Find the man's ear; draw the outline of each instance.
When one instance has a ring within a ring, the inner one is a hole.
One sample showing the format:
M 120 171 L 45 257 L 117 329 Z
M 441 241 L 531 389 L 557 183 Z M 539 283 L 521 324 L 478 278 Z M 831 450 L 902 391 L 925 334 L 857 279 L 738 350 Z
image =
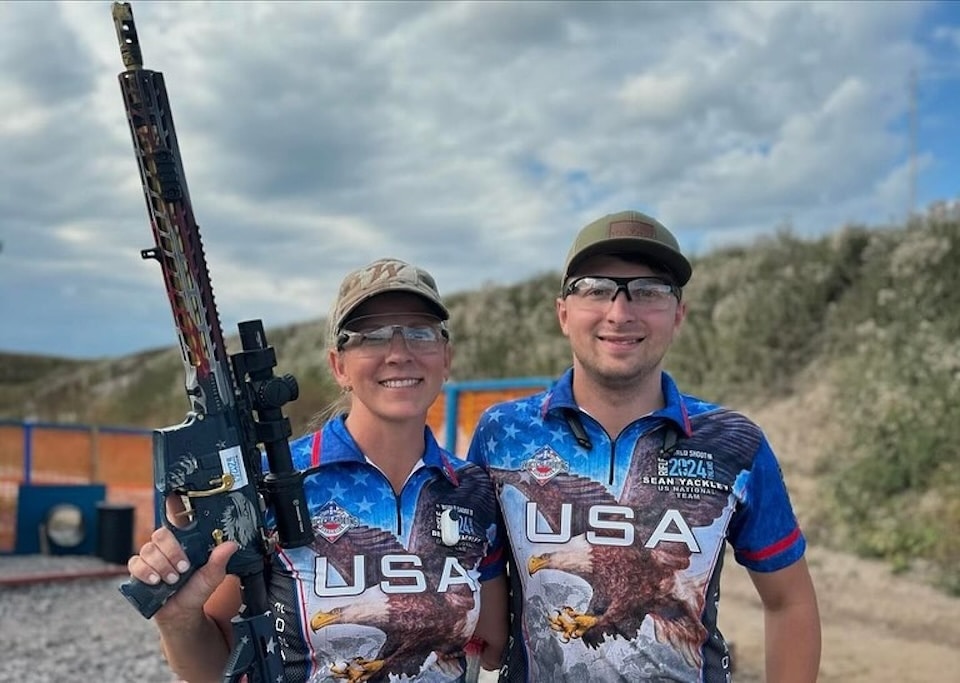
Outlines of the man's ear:
M 567 313 L 566 300 L 559 296 L 555 301 L 555 307 L 560 328 L 564 336 L 568 336 L 567 327 Z
M 675 314 L 674 327 L 674 331 L 678 331 L 685 319 L 687 311 L 687 304 L 686 300 L 681 300 L 678 304 Z

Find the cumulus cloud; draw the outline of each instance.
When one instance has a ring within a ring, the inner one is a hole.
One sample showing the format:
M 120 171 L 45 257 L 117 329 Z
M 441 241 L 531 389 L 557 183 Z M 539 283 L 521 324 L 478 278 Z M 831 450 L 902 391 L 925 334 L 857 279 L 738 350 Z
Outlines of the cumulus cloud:
M 385 254 L 412 260 L 432 270 L 447 293 L 558 269 L 574 230 L 604 212 L 632 206 L 654 212 L 693 250 L 774 229 L 788 216 L 797 231 L 813 235 L 850 220 L 881 221 L 904 213 L 909 188 L 903 170 L 910 143 L 904 127 L 909 69 L 935 59 L 922 35 L 929 7 L 922 3 L 839 3 L 507 2 L 299 3 L 133 2 L 146 67 L 165 75 L 190 190 L 225 327 L 255 316 L 272 325 L 323 316 L 344 271 Z M 140 262 L 139 251 L 151 241 L 117 80 L 121 64 L 108 3 L 8 3 L 0 8 L 0 93 L 10 112 L 0 122 L 0 188 L 1 290 L 0 348 L 86 356 L 115 354 L 174 342 L 157 265 Z M 946 45 L 957 54 L 957 27 L 941 24 L 930 33 L 942 61 Z

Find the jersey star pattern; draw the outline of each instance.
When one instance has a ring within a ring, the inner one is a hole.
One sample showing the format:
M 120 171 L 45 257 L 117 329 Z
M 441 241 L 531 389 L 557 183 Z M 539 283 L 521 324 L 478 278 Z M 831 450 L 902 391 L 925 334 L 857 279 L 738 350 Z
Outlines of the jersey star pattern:
M 764 573 L 786 567 L 802 557 L 806 545 L 796 521 L 776 458 L 758 426 L 740 414 L 680 393 L 667 373 L 662 374 L 666 408 L 630 423 L 614 441 L 593 418 L 578 409 L 572 395 L 570 370 L 547 392 L 491 407 L 481 417 L 467 458 L 487 468 L 494 480 L 513 556 L 511 609 L 514 615 L 507 672 L 502 681 L 729 681 L 729 651 L 716 625 L 720 574 L 725 543 L 732 544 L 737 562 Z
M 466 665 L 462 648 L 473 633 L 479 611 L 479 583 L 503 572 L 499 560 L 497 519 L 492 484 L 485 471 L 440 449 L 428 428 L 422 465 L 414 470 L 398 496 L 384 475 L 362 455 L 340 417 L 317 432 L 290 443 L 295 469 L 311 469 L 303 484 L 316 538 L 310 546 L 279 550 L 271 567 L 269 589 L 288 681 L 328 682 L 343 681 L 418 681 L 444 683 L 463 681 Z M 273 528 L 273 517 L 268 509 L 267 528 Z

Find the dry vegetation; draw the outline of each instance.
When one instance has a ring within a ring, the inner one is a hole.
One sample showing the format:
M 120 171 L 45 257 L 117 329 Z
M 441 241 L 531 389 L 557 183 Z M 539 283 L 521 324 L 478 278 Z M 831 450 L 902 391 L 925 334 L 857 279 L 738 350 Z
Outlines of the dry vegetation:
M 687 391 L 740 407 L 794 401 L 820 416 L 811 435 L 809 421 L 802 421 L 809 474 L 799 499 L 812 541 L 825 546 L 845 548 L 885 561 L 898 570 L 920 571 L 941 589 L 960 594 L 960 463 L 960 343 L 960 204 L 935 206 L 906 226 L 871 228 L 851 226 L 818 240 L 801 240 L 786 230 L 748 247 L 726 249 L 698 259 L 686 295 L 690 308 L 687 323 L 667 365 Z M 0 354 L 0 417 L 92 422 L 152 427 L 180 422 L 186 409 L 178 351 L 163 348 L 123 358 L 81 362 Z M 552 302 L 559 287 L 559 274 L 552 272 L 513 286 L 493 286 L 449 297 L 456 350 L 454 380 L 556 374 L 568 364 L 568 350 L 555 322 Z M 324 368 L 322 320 L 269 331 L 280 361 L 278 372 L 292 372 L 301 382 L 301 398 L 288 409 L 296 430 L 336 396 Z M 791 438 L 789 419 L 781 438 Z

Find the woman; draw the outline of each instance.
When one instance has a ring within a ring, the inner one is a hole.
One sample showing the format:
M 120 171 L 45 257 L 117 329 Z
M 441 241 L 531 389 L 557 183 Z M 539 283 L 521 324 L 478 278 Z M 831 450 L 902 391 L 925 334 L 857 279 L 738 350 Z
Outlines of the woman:
M 452 354 L 445 322 L 450 317 L 428 272 L 396 259 L 380 259 L 345 276 L 330 318 L 329 367 L 348 400 L 347 412 L 329 419 L 320 430 L 290 443 L 295 468 L 312 471 L 303 482 L 316 536 L 311 546 L 278 550 L 271 560 L 269 588 L 288 681 L 387 681 L 392 674 L 395 680 L 465 681 L 468 673 L 464 649 L 469 641 L 486 643 L 479 660 L 486 669 L 498 667 L 506 636 L 506 592 L 493 487 L 483 470 L 440 449 L 426 423 L 427 412 L 449 374 Z M 221 680 L 233 640 L 230 621 L 240 608 L 239 579 L 225 575 L 225 565 L 237 546 L 230 541 L 215 548 L 206 564 L 154 615 L 164 652 L 174 672 L 190 682 Z M 133 577 L 149 583 L 175 582 L 188 561 L 172 532 L 161 527 L 127 564 Z

